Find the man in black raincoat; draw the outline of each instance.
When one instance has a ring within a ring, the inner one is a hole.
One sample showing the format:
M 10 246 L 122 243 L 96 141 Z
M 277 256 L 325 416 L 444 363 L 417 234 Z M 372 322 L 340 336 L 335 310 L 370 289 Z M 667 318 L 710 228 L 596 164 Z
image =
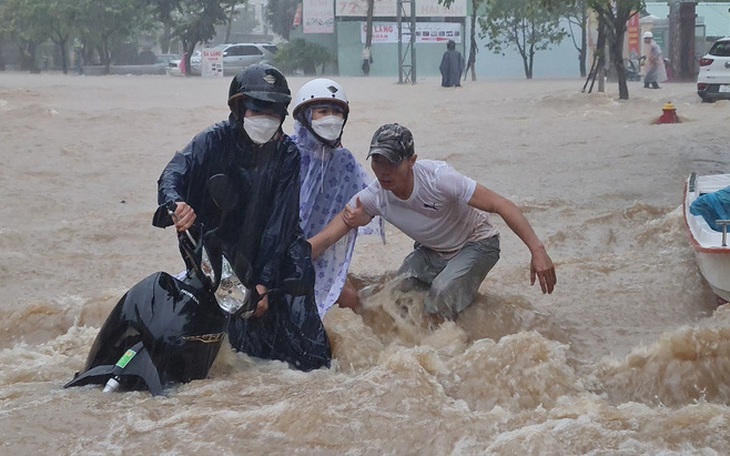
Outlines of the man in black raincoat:
M 197 225 L 207 232 L 218 226 L 223 215 L 208 192 L 207 183 L 211 176 L 223 173 L 233 182 L 238 195 L 237 205 L 228 213 L 216 234 L 222 241 L 226 256 L 243 282 L 254 287 L 261 299 L 253 316 L 247 319 L 234 317 L 229 328 L 229 339 L 233 348 L 256 357 L 286 361 L 301 370 L 307 371 L 330 365 L 331 349 L 314 300 L 314 274 L 311 259 L 311 248 L 303 237 L 299 222 L 299 184 L 300 154 L 296 146 L 281 129 L 291 97 L 285 77 L 274 66 L 259 64 L 243 69 L 231 82 L 228 101 L 231 112 L 228 120 L 216 124 L 201 132 L 169 162 L 158 181 L 158 202 L 162 207 L 169 202 L 177 202 L 173 223 L 180 232 Z
M 440 64 L 440 70 L 442 77 L 442 87 L 460 87 L 460 79 L 464 69 L 464 60 L 462 54 L 455 49 L 455 43 L 453 40 L 449 40 L 447 44 L 447 51 L 443 54 L 441 63 Z

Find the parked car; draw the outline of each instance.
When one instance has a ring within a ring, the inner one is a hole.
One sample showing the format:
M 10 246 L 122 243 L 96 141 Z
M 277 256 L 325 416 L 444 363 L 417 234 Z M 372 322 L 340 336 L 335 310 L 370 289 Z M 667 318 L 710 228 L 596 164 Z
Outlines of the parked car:
M 224 44 L 216 46 L 212 49 L 222 50 L 223 60 L 223 75 L 234 75 L 242 69 L 252 64 L 259 63 L 274 63 L 274 56 L 278 49 L 275 43 L 236 43 L 234 44 Z M 202 66 L 202 54 L 199 49 L 191 56 L 190 63 L 192 74 L 200 75 Z
M 701 58 L 699 64 L 700 66 L 697 83 L 697 92 L 703 102 L 712 102 L 718 99 L 730 99 L 730 37 L 725 37 L 715 42 L 712 46 L 707 54 Z
M 160 54 L 156 56 L 156 64 L 163 65 L 167 74 L 172 75 L 181 75 L 180 66 L 181 56 L 178 54 Z
M 156 63 L 159 64 L 163 64 L 168 65 L 173 61 L 179 61 L 182 57 L 178 54 L 160 54 L 156 56 Z

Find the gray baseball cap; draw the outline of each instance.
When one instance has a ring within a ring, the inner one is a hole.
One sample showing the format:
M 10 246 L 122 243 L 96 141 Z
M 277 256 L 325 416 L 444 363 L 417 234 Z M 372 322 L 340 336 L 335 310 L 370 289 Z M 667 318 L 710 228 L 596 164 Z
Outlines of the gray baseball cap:
M 391 162 L 395 164 L 399 163 L 405 158 L 412 156 L 414 153 L 414 144 L 413 137 L 409 129 L 396 123 L 392 123 L 383 125 L 377 129 L 372 138 L 369 153 L 367 158 L 376 154 L 384 156 Z

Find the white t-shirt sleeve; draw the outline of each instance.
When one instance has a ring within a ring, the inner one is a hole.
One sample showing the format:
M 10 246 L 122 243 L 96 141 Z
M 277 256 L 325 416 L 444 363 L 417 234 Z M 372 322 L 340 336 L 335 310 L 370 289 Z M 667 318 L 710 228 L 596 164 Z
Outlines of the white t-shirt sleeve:
M 476 187 L 476 181 L 460 173 L 448 164 L 443 163 L 436 169 L 435 176 L 434 185 L 437 190 L 451 199 L 467 204 L 474 194 Z
M 378 210 L 377 197 L 377 189 L 378 185 L 377 180 L 372 182 L 369 186 L 362 190 L 352 197 L 348 204 L 348 205 L 355 208 L 357 198 L 359 198 L 363 207 L 368 214 L 372 216 L 381 215 L 380 211 Z

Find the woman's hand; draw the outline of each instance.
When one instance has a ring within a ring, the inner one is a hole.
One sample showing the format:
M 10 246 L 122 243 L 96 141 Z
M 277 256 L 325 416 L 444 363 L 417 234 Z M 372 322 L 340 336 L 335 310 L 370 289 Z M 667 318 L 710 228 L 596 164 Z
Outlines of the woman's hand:
M 263 285 L 259 284 L 256 287 L 257 292 L 261 298 L 257 304 L 257 307 L 253 315 L 253 316 L 258 318 L 263 316 L 265 314 L 269 307 L 268 293 L 268 289 Z

